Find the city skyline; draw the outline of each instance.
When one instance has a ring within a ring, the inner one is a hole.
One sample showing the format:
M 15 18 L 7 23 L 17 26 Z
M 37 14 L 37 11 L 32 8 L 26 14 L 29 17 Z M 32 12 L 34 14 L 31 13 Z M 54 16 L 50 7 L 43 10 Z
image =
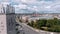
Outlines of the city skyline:
M 6 4 L 10 4 L 16 8 L 16 10 L 15 8 L 16 13 L 30 13 L 34 12 L 45 13 L 60 13 L 60 0 L 0 0 L 1 3 Z

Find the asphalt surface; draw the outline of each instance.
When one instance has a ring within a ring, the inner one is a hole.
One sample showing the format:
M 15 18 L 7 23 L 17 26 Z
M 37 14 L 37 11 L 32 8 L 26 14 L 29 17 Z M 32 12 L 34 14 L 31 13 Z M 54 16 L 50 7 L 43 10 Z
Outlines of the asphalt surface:
M 24 34 L 39 34 L 39 33 L 33 30 L 25 25 L 21 25 L 24 27 L 22 27 L 24 32 Z
M 40 30 L 41 31 L 37 32 L 29 27 L 21 23 L 19 23 L 22 27 L 21 34 L 60 34 L 60 33 L 58 33 L 48 32 Z
M 60 33 L 56 33 L 44 31 L 41 30 L 38 32 L 25 25 L 23 24 L 21 25 L 24 27 L 22 27 L 24 34 L 60 34 Z

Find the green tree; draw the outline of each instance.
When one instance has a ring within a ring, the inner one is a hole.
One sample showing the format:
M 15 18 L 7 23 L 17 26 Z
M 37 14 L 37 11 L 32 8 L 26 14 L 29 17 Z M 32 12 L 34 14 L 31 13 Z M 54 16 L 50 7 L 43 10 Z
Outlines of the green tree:
M 52 27 L 54 25 L 54 21 L 52 19 L 48 19 L 50 20 L 47 20 L 46 26 L 48 27 Z
M 52 19 L 55 21 L 53 22 L 55 26 L 57 24 L 58 20 L 57 18 Z
M 38 28 L 40 28 L 44 26 L 46 26 L 46 24 L 47 20 L 41 19 L 43 20 L 39 20 L 37 21 L 38 25 L 37 24 Z
M 28 24 L 33 27 L 38 29 L 42 29 L 48 31 L 59 32 L 60 32 L 60 19 L 54 18 L 55 19 L 51 19 L 45 20 L 46 19 L 37 20 L 36 22 L 32 21 L 30 21 L 32 22 Z
M 34 21 L 31 21 L 31 25 L 33 28 Z

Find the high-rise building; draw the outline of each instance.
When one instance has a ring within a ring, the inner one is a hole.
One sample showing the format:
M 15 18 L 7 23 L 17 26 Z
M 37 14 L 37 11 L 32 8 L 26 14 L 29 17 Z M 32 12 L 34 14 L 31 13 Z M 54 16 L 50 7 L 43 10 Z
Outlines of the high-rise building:
M 0 5 L 0 34 L 16 34 L 16 27 L 15 29 L 16 25 L 15 16 L 15 12 L 14 7 L 13 7 L 9 5 L 8 4 L 5 8 L 1 3 Z

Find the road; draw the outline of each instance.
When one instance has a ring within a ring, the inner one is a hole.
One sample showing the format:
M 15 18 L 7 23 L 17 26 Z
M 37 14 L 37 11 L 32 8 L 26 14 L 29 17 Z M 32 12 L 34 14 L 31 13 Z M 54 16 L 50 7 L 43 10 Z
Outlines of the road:
M 23 24 L 22 26 L 24 27 L 22 27 L 25 34 L 39 34 L 39 33 L 35 31 Z
M 60 34 L 60 33 L 58 33 L 48 32 L 40 30 L 41 31 L 37 32 L 24 24 L 25 23 L 21 23 L 17 22 L 21 25 L 22 25 L 22 27 L 24 34 Z
M 39 34 L 39 33 L 35 31 L 23 24 L 18 21 L 20 20 L 16 20 L 17 23 L 22 26 L 23 32 L 20 33 L 29 34 Z
M 22 26 L 24 34 L 60 34 L 60 33 L 56 33 L 44 31 L 41 30 L 38 32 L 32 29 L 26 25 L 24 24 L 22 24 L 23 28 Z

